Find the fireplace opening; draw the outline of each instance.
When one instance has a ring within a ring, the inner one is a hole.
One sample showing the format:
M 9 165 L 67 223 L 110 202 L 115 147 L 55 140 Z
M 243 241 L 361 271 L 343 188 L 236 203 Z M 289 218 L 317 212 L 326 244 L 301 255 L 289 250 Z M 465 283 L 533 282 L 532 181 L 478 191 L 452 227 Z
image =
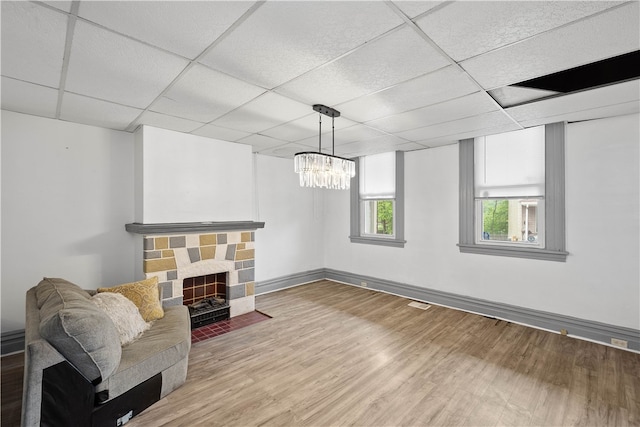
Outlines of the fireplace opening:
M 227 272 L 220 273 L 187 278 L 183 279 L 183 304 L 188 306 L 191 319 L 191 329 L 231 318 L 227 296 Z

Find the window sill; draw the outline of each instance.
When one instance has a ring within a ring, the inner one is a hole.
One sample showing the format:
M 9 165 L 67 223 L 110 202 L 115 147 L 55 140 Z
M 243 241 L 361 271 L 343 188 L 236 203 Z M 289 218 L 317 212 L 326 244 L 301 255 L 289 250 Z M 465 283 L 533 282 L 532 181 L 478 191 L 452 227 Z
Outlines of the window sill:
M 404 248 L 404 244 L 405 244 L 407 240 L 384 238 L 367 237 L 357 236 L 350 236 L 351 243 L 369 244 L 374 245 L 394 247 Z
M 555 251 L 543 249 L 515 247 L 509 247 L 494 245 L 483 245 L 457 244 L 461 253 L 470 253 L 488 255 L 512 257 L 550 261 L 565 262 L 568 252 L 564 251 Z

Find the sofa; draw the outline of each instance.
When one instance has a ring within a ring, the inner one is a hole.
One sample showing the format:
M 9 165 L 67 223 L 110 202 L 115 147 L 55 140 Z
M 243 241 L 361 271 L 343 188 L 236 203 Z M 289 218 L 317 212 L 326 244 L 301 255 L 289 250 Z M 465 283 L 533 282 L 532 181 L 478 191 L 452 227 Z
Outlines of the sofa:
M 66 280 L 57 278 L 44 278 L 38 285 L 28 290 L 26 295 L 25 366 L 22 411 L 22 426 L 120 426 L 185 383 L 191 342 L 190 321 L 187 306 L 161 307 L 162 292 L 155 281 L 154 290 L 161 313 L 156 320 L 146 323 L 146 329 L 131 342 L 122 346 L 115 322 L 92 300 L 97 295 L 97 291 L 88 291 Z

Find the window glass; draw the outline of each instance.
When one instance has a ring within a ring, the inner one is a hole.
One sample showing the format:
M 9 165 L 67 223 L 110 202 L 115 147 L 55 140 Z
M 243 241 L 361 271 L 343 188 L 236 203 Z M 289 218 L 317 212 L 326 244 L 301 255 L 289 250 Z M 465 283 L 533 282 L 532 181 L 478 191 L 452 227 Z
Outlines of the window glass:
M 520 244 L 539 247 L 543 245 L 543 224 L 544 200 L 540 198 L 515 198 L 511 199 L 478 199 L 479 224 L 476 228 L 479 232 L 477 239 L 479 243 Z
M 394 237 L 394 204 L 393 200 L 365 200 L 363 203 L 363 234 Z

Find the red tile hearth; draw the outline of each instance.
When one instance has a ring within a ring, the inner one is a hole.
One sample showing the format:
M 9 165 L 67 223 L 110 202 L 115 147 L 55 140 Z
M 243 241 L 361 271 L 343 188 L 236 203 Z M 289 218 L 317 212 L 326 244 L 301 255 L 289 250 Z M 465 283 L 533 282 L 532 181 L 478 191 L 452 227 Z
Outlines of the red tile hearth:
M 257 311 L 253 311 L 245 314 L 234 317 L 230 319 L 217 322 L 192 330 L 191 335 L 192 344 L 199 342 L 248 326 L 249 326 L 271 318 L 269 316 Z

